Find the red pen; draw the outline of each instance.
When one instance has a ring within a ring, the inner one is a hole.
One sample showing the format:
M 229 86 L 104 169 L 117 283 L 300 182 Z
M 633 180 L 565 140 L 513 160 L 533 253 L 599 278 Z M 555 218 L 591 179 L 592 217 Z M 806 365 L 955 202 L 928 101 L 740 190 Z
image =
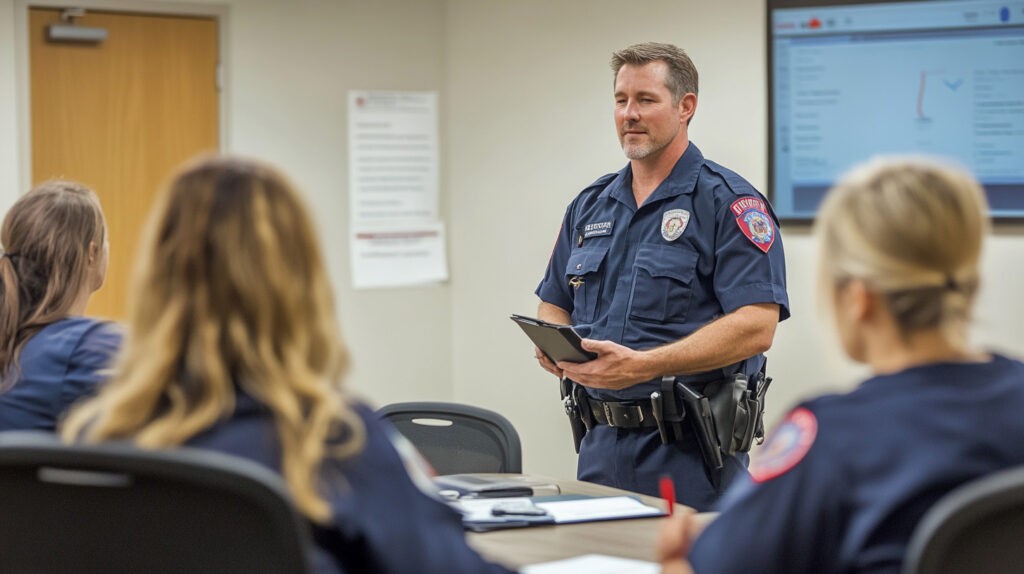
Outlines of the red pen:
M 667 512 L 669 516 L 673 515 L 675 503 L 675 493 L 674 484 L 670 476 L 664 475 L 659 478 L 659 488 L 661 497 L 666 501 L 667 507 Z

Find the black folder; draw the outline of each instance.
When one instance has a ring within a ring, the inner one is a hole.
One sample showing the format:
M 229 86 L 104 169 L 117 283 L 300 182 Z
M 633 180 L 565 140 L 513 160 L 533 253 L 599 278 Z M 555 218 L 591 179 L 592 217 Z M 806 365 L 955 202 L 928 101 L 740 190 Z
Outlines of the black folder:
M 513 314 L 510 318 L 518 324 L 526 334 L 545 355 L 554 362 L 565 361 L 580 363 L 595 359 L 597 354 L 583 349 L 580 337 L 571 325 L 562 325 L 550 323 L 539 319 Z

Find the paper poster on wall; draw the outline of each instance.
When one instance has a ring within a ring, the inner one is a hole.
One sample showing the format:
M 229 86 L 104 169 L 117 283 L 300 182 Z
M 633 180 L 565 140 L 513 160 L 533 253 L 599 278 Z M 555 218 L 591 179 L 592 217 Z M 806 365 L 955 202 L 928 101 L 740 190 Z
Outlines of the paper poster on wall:
M 349 96 L 349 184 L 351 223 L 356 226 L 383 222 L 436 220 L 438 213 L 438 195 L 439 179 L 437 93 L 427 92 L 350 91 Z
M 350 243 L 352 278 L 354 288 L 398 287 L 437 283 L 448 279 L 444 225 L 438 218 L 439 166 L 438 135 L 438 98 L 435 92 L 351 91 L 348 96 Z
M 397 225 L 382 227 L 366 227 L 354 229 L 350 239 L 353 285 L 356 289 L 384 287 L 401 287 L 442 282 L 448 279 L 444 224 L 439 222 L 417 224 Z

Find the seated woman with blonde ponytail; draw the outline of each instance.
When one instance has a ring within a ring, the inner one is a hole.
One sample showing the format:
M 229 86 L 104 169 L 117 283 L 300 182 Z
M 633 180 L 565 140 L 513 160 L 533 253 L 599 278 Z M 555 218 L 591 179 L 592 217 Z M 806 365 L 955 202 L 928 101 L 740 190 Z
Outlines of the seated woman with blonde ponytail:
M 732 486 L 721 503 L 721 514 L 700 533 L 696 519 L 684 516 L 667 522 L 658 547 L 665 573 L 900 573 L 912 532 L 928 508 L 951 489 L 986 474 L 1024 464 L 1024 363 L 970 346 L 967 331 L 979 282 L 981 247 L 988 230 L 986 201 L 978 183 L 965 173 L 922 158 L 872 161 L 848 174 L 826 197 L 815 225 L 820 246 L 819 290 L 846 355 L 868 367 L 873 375 L 848 394 L 822 396 L 797 406 L 775 429 L 751 466 L 751 477 Z
M 40 185 L 19 198 L 5 215 L 0 235 L 0 430 L 53 430 L 73 402 L 93 393 L 106 376 L 105 370 L 120 345 L 120 331 L 114 324 L 82 316 L 92 293 L 102 286 L 106 274 L 108 251 L 105 221 L 96 195 L 83 185 L 67 181 L 50 181 Z
M 414 479 L 394 445 L 395 431 L 363 404 L 349 397 L 340 383 L 348 361 L 337 323 L 333 298 L 311 219 L 297 192 L 281 174 L 265 164 L 245 159 L 212 157 L 195 161 L 180 171 L 159 198 L 142 243 L 129 308 L 129 336 L 110 383 L 95 398 L 73 411 L 62 431 L 66 440 L 91 442 L 127 440 L 147 449 L 171 449 L 184 445 L 218 451 L 256 461 L 282 474 L 297 507 L 313 524 L 318 572 L 381 573 L 448 573 L 509 572 L 498 565 L 488 564 L 466 544 L 460 516 Z

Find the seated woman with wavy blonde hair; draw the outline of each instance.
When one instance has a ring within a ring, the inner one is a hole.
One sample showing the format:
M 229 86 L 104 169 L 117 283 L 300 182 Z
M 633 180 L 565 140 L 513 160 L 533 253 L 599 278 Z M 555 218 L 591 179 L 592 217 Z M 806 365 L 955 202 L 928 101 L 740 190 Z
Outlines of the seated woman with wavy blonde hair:
M 508 572 L 485 561 L 466 545 L 459 515 L 429 493 L 417 488 L 392 442 L 395 433 L 366 406 L 348 397 L 340 384 L 347 362 L 336 319 L 332 294 L 308 211 L 289 182 L 273 168 L 256 161 L 212 156 L 187 165 L 169 184 L 150 218 L 137 267 L 130 305 L 128 339 L 111 381 L 97 397 L 74 411 L 63 430 L 66 439 L 88 441 L 129 440 L 144 448 L 167 449 L 185 445 L 214 450 L 254 460 L 281 473 L 299 510 L 311 521 L 318 547 L 317 571 L 363 573 Z

